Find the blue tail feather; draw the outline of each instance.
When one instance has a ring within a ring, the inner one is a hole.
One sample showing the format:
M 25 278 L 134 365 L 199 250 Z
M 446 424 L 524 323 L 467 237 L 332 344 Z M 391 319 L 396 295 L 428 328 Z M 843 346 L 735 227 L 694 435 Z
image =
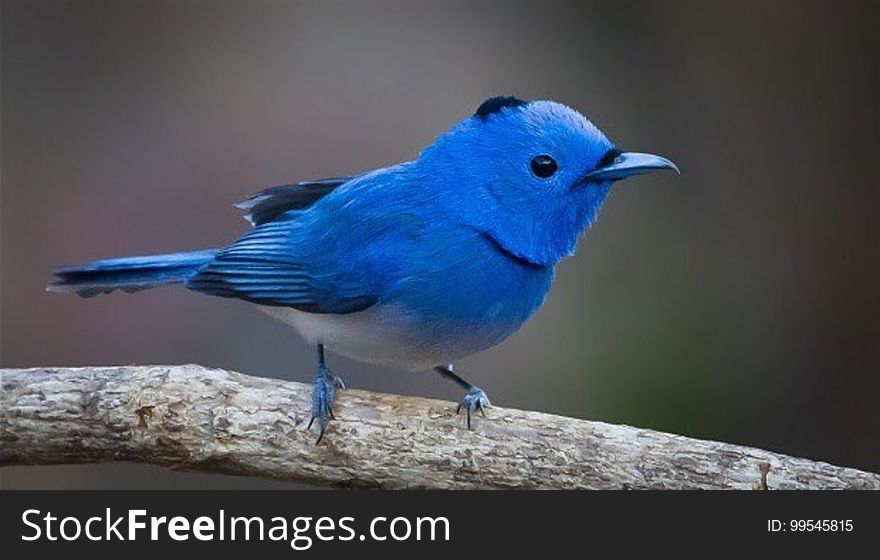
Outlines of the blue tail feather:
M 218 250 L 205 250 L 161 255 L 128 257 L 95 261 L 73 266 L 62 267 L 53 271 L 56 279 L 46 287 L 48 291 L 59 292 L 74 292 L 83 297 L 89 297 L 103 293 L 109 293 L 118 289 L 128 292 L 133 292 L 147 289 L 166 284 L 182 283 L 196 272 L 202 266 L 213 260 Z

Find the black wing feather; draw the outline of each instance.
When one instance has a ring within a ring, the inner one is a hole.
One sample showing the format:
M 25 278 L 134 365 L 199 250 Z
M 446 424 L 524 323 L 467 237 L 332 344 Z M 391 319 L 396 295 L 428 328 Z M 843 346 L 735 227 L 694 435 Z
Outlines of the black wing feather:
M 277 219 L 288 211 L 307 208 L 343 184 L 348 182 L 357 176 L 336 177 L 270 187 L 253 195 L 235 206 L 250 211 L 245 217 L 254 227 Z

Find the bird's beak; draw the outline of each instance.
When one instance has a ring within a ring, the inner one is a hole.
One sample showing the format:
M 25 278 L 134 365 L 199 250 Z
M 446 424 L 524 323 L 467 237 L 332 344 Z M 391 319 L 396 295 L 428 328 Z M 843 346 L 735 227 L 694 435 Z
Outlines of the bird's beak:
M 614 181 L 624 179 L 631 176 L 649 173 L 656 170 L 669 169 L 679 172 L 677 166 L 669 160 L 660 156 L 646 153 L 630 152 L 622 152 L 608 164 L 593 170 L 584 176 L 583 180 L 592 182 L 603 181 Z

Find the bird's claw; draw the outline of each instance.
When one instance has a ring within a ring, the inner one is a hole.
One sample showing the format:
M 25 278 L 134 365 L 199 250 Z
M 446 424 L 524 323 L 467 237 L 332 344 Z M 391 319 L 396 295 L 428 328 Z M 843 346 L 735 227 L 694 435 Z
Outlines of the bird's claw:
M 320 443 L 326 431 L 330 419 L 334 418 L 332 407 L 337 389 L 345 389 L 344 382 L 338 377 L 334 375 L 325 367 L 320 367 L 316 378 L 312 396 L 311 417 L 307 430 L 311 428 L 316 419 L 319 429 L 319 435 L 315 443 Z
M 478 411 L 485 417 L 485 408 L 491 407 L 491 402 L 484 391 L 478 387 L 473 386 L 459 403 L 456 409 L 456 414 L 460 414 L 461 410 L 464 409 L 466 413 L 467 429 L 471 430 L 471 417 L 473 412 Z

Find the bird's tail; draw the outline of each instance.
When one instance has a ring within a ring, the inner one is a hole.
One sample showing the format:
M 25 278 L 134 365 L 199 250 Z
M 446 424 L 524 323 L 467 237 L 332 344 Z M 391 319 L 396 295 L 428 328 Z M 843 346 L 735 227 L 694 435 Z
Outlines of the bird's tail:
M 60 292 L 73 292 L 83 297 L 89 297 L 102 293 L 109 293 L 118 289 L 130 292 L 143 290 L 166 284 L 182 283 L 202 266 L 212 261 L 218 250 L 205 250 L 161 255 L 119 258 L 95 261 L 79 265 L 62 267 L 54 271 L 55 280 L 47 286 L 47 291 Z

